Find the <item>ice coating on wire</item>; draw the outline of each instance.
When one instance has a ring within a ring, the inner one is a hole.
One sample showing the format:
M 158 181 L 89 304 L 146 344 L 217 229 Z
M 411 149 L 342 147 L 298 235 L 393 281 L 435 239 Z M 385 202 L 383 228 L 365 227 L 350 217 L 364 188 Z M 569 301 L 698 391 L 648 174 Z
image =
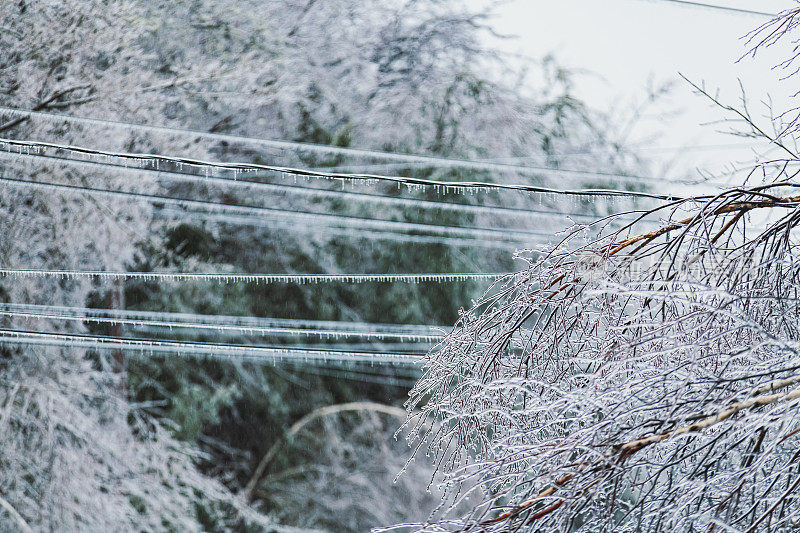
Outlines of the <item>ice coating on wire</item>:
M 508 231 L 498 228 L 476 228 L 384 220 L 337 215 L 301 212 L 256 206 L 245 206 L 121 191 L 0 177 L 1 182 L 23 187 L 56 190 L 74 193 L 118 197 L 129 199 L 142 199 L 154 204 L 165 205 L 193 210 L 191 215 L 212 218 L 219 216 L 195 211 L 199 209 L 232 214 L 220 219 L 240 223 L 262 225 L 269 227 L 286 227 L 289 223 L 294 230 L 306 228 L 315 232 L 326 231 L 349 235 L 349 228 L 367 228 L 358 235 L 406 242 L 439 243 L 460 246 L 480 246 L 494 248 L 520 247 L 515 243 L 528 244 L 553 237 L 553 235 L 534 231 Z M 421 235 L 402 233 L 407 231 L 432 233 L 435 235 Z M 312 224 L 297 224 L 291 222 L 302 221 Z M 321 221 L 330 226 L 318 226 Z M 247 215 L 247 218 L 235 215 Z M 450 237 L 455 234 L 461 237 Z
M 354 181 L 370 183 L 389 182 L 405 186 L 411 189 L 432 187 L 438 193 L 462 192 L 470 190 L 495 191 L 503 190 L 520 191 L 572 196 L 610 196 L 633 197 L 672 201 L 681 197 L 672 195 L 614 189 L 593 188 L 579 189 L 557 189 L 532 185 L 499 183 L 456 181 L 441 181 L 410 177 L 361 174 L 329 173 L 281 166 L 212 162 L 186 158 L 148 154 L 136 154 L 105 151 L 52 143 L 33 141 L 22 141 L 0 138 L 0 149 L 22 153 L 44 149 L 56 149 L 77 155 L 98 156 L 105 158 L 116 158 L 139 165 L 163 163 L 191 166 L 208 172 L 212 169 L 223 169 L 243 171 L 270 171 L 299 176 L 342 181 Z
M 496 280 L 512 274 L 506 273 L 415 273 L 393 274 L 268 274 L 222 273 L 174 272 L 132 272 L 92 270 L 61 270 L 0 268 L 0 276 L 13 277 L 56 277 L 62 279 L 82 278 L 99 279 L 141 279 L 147 281 L 184 281 L 191 280 L 225 282 L 237 282 L 263 284 L 281 283 L 310 284 L 338 282 L 338 283 L 399 282 L 403 283 L 442 282 L 455 282 L 475 280 Z
M 422 342 L 429 343 L 436 342 L 441 339 L 441 335 L 385 332 L 377 331 L 350 331 L 339 329 L 308 329 L 285 327 L 269 327 L 221 324 L 211 324 L 157 320 L 135 319 L 120 317 L 101 317 L 88 315 L 80 316 L 73 316 L 44 311 L 30 311 L 24 310 L 8 311 L 0 310 L 0 316 L 88 322 L 139 326 L 236 332 L 248 335 L 277 336 L 295 336 L 318 337 L 325 339 L 334 339 L 356 337 L 383 340 L 397 340 L 401 342 Z
M 48 120 L 65 121 L 88 125 L 120 127 L 128 129 L 158 133 L 190 135 L 194 137 L 203 137 L 231 142 L 247 142 L 273 147 L 322 153 L 364 157 L 424 164 L 431 167 L 460 168 L 498 172 L 512 172 L 527 175 L 546 176 L 560 180 L 571 179 L 602 178 L 631 183 L 651 183 L 660 184 L 664 181 L 654 177 L 602 172 L 565 169 L 555 169 L 546 167 L 482 161 L 461 160 L 441 157 L 404 154 L 284 141 L 262 139 L 219 133 L 214 133 L 159 126 L 146 125 L 37 111 L 29 111 L 0 106 L 0 111 L 14 115 L 27 117 L 31 116 Z M 695 183 L 687 180 L 672 180 L 673 183 Z
M 310 330 L 326 329 L 335 331 L 401 334 L 442 336 L 440 335 L 450 327 L 438 325 L 396 324 L 341 321 L 311 320 L 304 319 L 246 316 L 214 315 L 121 309 L 110 309 L 0 302 L 0 309 L 14 311 L 41 313 L 53 313 L 62 316 L 120 318 L 136 320 L 151 320 L 200 324 L 225 325 L 261 328 L 300 328 Z
M 148 339 L 110 337 L 5 329 L 0 329 L 0 344 L 17 345 L 21 344 L 81 348 L 127 350 L 144 354 L 168 353 L 184 357 L 214 359 L 218 360 L 272 364 L 283 361 L 310 363 L 338 362 L 405 365 L 418 363 L 420 356 L 406 353 L 381 353 L 266 346 L 253 346 L 171 341 Z
M 478 205 L 387 196 L 343 190 L 333 190 L 284 184 L 259 182 L 227 177 L 192 174 L 170 170 L 130 167 L 118 164 L 59 156 L 54 156 L 37 153 L 26 153 L 0 152 L 0 158 L 50 161 L 72 166 L 96 169 L 111 169 L 131 173 L 156 173 L 159 177 L 192 182 L 215 183 L 228 186 L 232 185 L 274 192 L 283 192 L 305 196 L 333 198 L 344 198 L 393 206 L 440 210 L 454 212 L 487 213 L 529 218 L 545 216 L 562 215 L 581 220 L 595 220 L 592 216 L 578 212 L 521 208 L 491 205 Z

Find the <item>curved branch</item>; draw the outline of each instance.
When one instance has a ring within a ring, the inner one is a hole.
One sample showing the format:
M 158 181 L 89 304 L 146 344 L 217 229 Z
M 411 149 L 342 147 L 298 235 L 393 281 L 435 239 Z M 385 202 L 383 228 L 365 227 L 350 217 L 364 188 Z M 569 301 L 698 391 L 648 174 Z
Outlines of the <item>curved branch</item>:
M 251 478 L 246 485 L 243 491 L 244 501 L 251 502 L 256 486 L 272 460 L 283 445 L 288 439 L 298 434 L 309 423 L 317 419 L 348 411 L 365 411 L 382 413 L 402 420 L 406 420 L 407 412 L 401 408 L 373 402 L 351 402 L 326 406 L 312 411 L 293 424 L 287 432 L 272 445 L 259 462 Z
M 17 523 L 19 529 L 25 533 L 33 533 L 32 529 L 20 514 L 7 500 L 0 496 L 0 507 L 4 508 L 11 516 Z

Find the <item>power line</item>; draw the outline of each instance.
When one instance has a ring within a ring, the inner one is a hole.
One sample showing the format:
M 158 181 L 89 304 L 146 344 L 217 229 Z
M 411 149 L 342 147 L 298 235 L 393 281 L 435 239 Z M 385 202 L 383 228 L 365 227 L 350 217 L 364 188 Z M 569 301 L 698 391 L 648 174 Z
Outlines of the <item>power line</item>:
M 220 332 L 236 332 L 245 335 L 280 336 L 296 336 L 317 337 L 324 339 L 333 339 L 357 337 L 370 339 L 387 340 L 396 340 L 402 342 L 419 342 L 430 343 L 440 341 L 443 335 L 422 335 L 406 333 L 375 332 L 317 329 L 285 328 L 211 324 L 157 320 L 145 320 L 117 317 L 73 316 L 43 311 L 6 311 L 0 310 L 0 316 L 86 322 L 102 324 L 107 324 L 166 328 L 173 329 L 210 330 Z
M 153 154 L 140 154 L 106 151 L 75 146 L 35 141 L 23 141 L 0 138 L 0 147 L 10 152 L 15 148 L 21 153 L 37 152 L 42 149 L 52 149 L 90 156 L 99 156 L 103 158 L 114 158 L 146 165 L 154 165 L 157 170 L 161 164 L 174 165 L 180 168 L 187 166 L 208 171 L 212 169 L 223 169 L 238 172 L 261 171 L 276 172 L 301 177 L 325 179 L 344 182 L 387 182 L 411 188 L 422 187 L 433 187 L 437 192 L 494 191 L 505 190 L 538 193 L 579 196 L 635 197 L 670 201 L 683 199 L 682 197 L 637 191 L 597 188 L 571 189 L 556 189 L 531 185 L 465 181 L 443 181 L 409 177 L 365 174 L 330 173 L 287 167 L 246 163 L 211 162 L 188 158 Z
M 317 235 L 344 236 L 350 239 L 368 239 L 401 243 L 406 244 L 410 243 L 432 245 L 443 245 L 456 248 L 474 248 L 479 247 L 488 249 L 514 251 L 520 249 L 520 244 L 516 244 L 512 241 L 504 241 L 475 238 L 464 239 L 455 237 L 405 234 L 374 231 L 360 229 L 357 234 L 353 234 L 351 230 L 346 227 L 320 227 L 314 226 L 315 221 L 312 216 L 308 216 L 308 222 L 313 225 L 301 226 L 278 220 L 266 219 L 258 217 L 190 211 L 186 212 L 171 208 L 162 208 L 157 211 L 155 215 L 165 215 L 165 218 L 178 218 L 195 217 L 207 222 L 226 224 L 251 226 L 272 229 L 289 227 L 293 232 L 306 233 Z
M 245 327 L 301 328 L 313 330 L 318 329 L 359 332 L 384 332 L 396 334 L 441 335 L 450 326 L 337 321 L 229 315 L 162 312 L 125 309 L 110 309 L 0 302 L 0 309 L 9 310 L 57 313 L 64 315 L 80 317 L 88 316 L 95 317 L 123 318 L 138 320 L 156 320 L 182 322 L 190 322 L 204 324 L 231 325 Z
M 347 283 L 388 282 L 418 283 L 429 282 L 454 282 L 476 280 L 489 280 L 494 281 L 515 275 L 511 273 L 413 273 L 391 274 L 276 274 L 230 273 L 168 272 L 135 272 L 88 270 L 56 270 L 0 268 L 0 277 L 54 277 L 62 279 L 73 279 L 77 278 L 121 280 L 138 279 L 146 281 L 183 281 L 192 280 L 226 282 L 239 282 L 261 284 L 289 283 L 298 284 L 313 284 L 335 282 Z
M 289 347 L 224 344 L 183 341 L 168 341 L 156 339 L 146 339 L 46 332 L 1 328 L 0 333 L 0 344 L 21 344 L 64 347 L 135 351 L 144 354 L 169 353 L 184 357 L 266 364 L 275 364 L 281 361 L 308 363 L 333 362 L 406 365 L 417 363 L 421 358 L 420 354 L 406 353 L 383 353 L 321 349 L 301 349 Z
M 11 159 L 49 160 L 77 167 L 85 166 L 91 168 L 112 168 L 116 171 L 135 173 L 144 173 L 177 180 L 202 183 L 208 182 L 249 187 L 271 191 L 280 191 L 289 193 L 338 199 L 342 198 L 379 203 L 392 206 L 425 209 L 440 209 L 446 211 L 479 214 L 503 215 L 529 217 L 547 217 L 552 219 L 553 215 L 563 216 L 573 220 L 582 220 L 588 223 L 596 222 L 598 217 L 590 214 L 552 209 L 547 210 L 534 208 L 518 208 L 490 205 L 477 205 L 385 196 L 381 195 L 342 190 L 332 190 L 292 185 L 258 182 L 215 176 L 208 176 L 171 171 L 130 167 L 106 162 L 88 161 L 64 157 L 47 155 L 0 152 L 0 159 L 6 158 Z M 624 223 L 627 219 L 616 215 L 610 222 Z M 553 237 L 539 232 L 526 232 L 532 235 L 542 237 Z M 652 220 L 643 220 L 641 224 L 654 224 Z M 222 204 L 226 206 L 233 204 Z
M 397 161 L 396 165 L 410 165 L 445 168 L 449 167 L 462 168 L 466 167 L 480 170 L 514 172 L 529 174 L 545 172 L 556 175 L 573 174 L 590 178 L 608 177 L 633 181 L 641 180 L 660 183 L 664 181 L 653 177 L 613 173 L 589 172 L 572 169 L 545 167 L 535 167 L 523 163 L 535 159 L 537 156 L 489 158 L 474 160 L 469 160 L 340 147 L 291 141 L 264 139 L 238 135 L 214 133 L 195 130 L 149 125 L 40 111 L 32 111 L 0 106 L 0 111 L 20 117 L 31 116 L 53 121 L 65 121 L 83 124 L 118 127 L 153 132 L 196 136 L 223 141 L 262 145 L 267 147 L 337 155 L 355 156 Z M 638 150 L 669 152 L 711 150 L 749 147 L 753 144 L 738 143 L 733 144 L 698 145 L 685 147 L 645 147 Z M 559 151 L 558 156 L 587 155 L 594 155 L 598 152 L 583 150 Z M 718 185 L 713 183 L 688 180 L 665 180 L 669 182 L 696 185 Z
M 214 183 L 231 186 L 237 186 L 274 191 L 278 191 L 307 196 L 324 197 L 338 199 L 345 198 L 402 207 L 425 209 L 438 209 L 457 212 L 483 213 L 497 215 L 523 216 L 527 217 L 561 215 L 577 218 L 594 219 L 590 214 L 553 210 L 526 209 L 491 205 L 478 205 L 387 196 L 343 190 L 333 190 L 293 185 L 269 183 L 235 179 L 227 177 L 192 174 L 170 170 L 166 171 L 149 168 L 136 168 L 108 162 L 90 161 L 60 156 L 37 154 L 22 154 L 7 152 L 0 152 L 0 158 L 43 160 L 50 160 L 73 166 L 83 166 L 93 168 L 111 168 L 123 172 L 151 174 L 161 177 L 199 183 Z
M 392 228 L 387 228 L 386 232 L 365 230 L 359 225 L 345 225 L 341 227 L 319 227 L 315 225 L 319 222 L 316 214 L 299 212 L 281 211 L 286 216 L 276 216 L 264 213 L 261 208 L 194 200 L 179 199 L 170 197 L 101 189 L 0 177 L 0 182 L 21 187 L 91 195 L 140 200 L 159 206 L 163 205 L 172 207 L 159 207 L 156 214 L 165 214 L 178 218 L 189 216 L 220 222 L 271 228 L 283 228 L 290 227 L 293 231 L 302 233 L 342 235 L 353 238 L 351 227 L 359 227 L 358 237 L 404 243 L 439 244 L 456 247 L 478 247 L 515 250 L 519 248 L 511 242 L 481 239 L 465 239 L 443 236 L 416 235 L 401 233 L 391 233 Z M 198 208 L 210 208 L 226 213 L 246 212 L 242 215 L 211 213 L 194 210 Z M 292 221 L 306 222 L 308 224 L 291 224 Z M 372 222 L 382 222 L 369 219 L 363 219 Z
M 261 217 L 271 220 L 272 224 L 285 227 L 290 220 L 306 222 L 311 222 L 311 226 L 291 226 L 306 231 L 316 230 L 320 222 L 327 222 L 340 227 L 366 229 L 378 232 L 402 232 L 412 231 L 439 234 L 435 242 L 447 243 L 451 235 L 458 235 L 464 238 L 453 240 L 462 246 L 479 245 L 498 248 L 497 240 L 521 243 L 536 238 L 553 238 L 551 234 L 525 230 L 513 230 L 497 228 L 475 228 L 411 222 L 395 221 L 322 213 L 314 213 L 256 206 L 248 206 L 141 193 L 103 189 L 82 186 L 0 177 L 0 182 L 7 183 L 23 187 L 66 191 L 74 193 L 107 196 L 129 199 L 138 198 L 145 200 L 152 204 L 161 204 L 175 206 L 186 209 L 209 209 L 217 211 Z M 433 242 L 424 235 L 403 235 L 403 240 L 411 242 Z M 481 235 L 490 241 L 481 241 L 476 237 Z
M 772 18 L 778 17 L 779 13 L 773 13 L 753 10 L 720 5 L 684 0 L 661 0 L 659 1 L 670 3 L 678 4 L 687 6 L 704 8 L 729 12 L 761 16 Z
M 412 388 L 416 383 L 416 379 L 403 376 L 391 376 L 354 371 L 349 369 L 341 370 L 322 367 L 300 367 L 293 369 L 297 372 L 314 375 L 328 377 L 333 377 L 340 379 L 359 381 L 366 383 L 385 385 L 406 389 Z
M 388 221 L 355 217 L 343 217 L 344 225 L 338 226 L 320 227 L 316 225 L 320 218 L 341 222 L 338 215 L 309 213 L 197 200 L 183 199 L 165 196 L 102 189 L 46 182 L 38 182 L 4 177 L 0 177 L 0 182 L 21 187 L 95 196 L 103 196 L 146 201 L 158 207 L 157 213 L 166 213 L 178 217 L 193 216 L 207 220 L 272 228 L 283 228 L 290 227 L 293 231 L 320 234 L 342 235 L 353 238 L 351 227 L 359 228 L 359 234 L 354 236 L 405 243 L 439 244 L 457 247 L 481 247 L 497 249 L 519 249 L 512 241 L 493 240 L 474 238 L 465 239 L 446 236 L 418 235 L 395 232 L 404 229 L 404 222 Z M 222 215 L 200 211 L 196 209 L 209 209 L 229 214 Z M 540 233 L 536 236 L 551 238 L 552 235 Z M 364 230 L 364 226 L 375 227 L 374 231 Z M 306 222 L 308 224 L 291 224 L 292 221 Z M 239 215 L 232 215 L 228 213 L 242 213 Z M 431 226 L 441 228 L 445 226 Z
M 334 155 L 353 156 L 429 165 L 433 167 L 460 168 L 498 172 L 510 172 L 534 175 L 570 176 L 575 178 L 590 179 L 601 178 L 628 181 L 644 181 L 661 184 L 665 181 L 654 177 L 559 168 L 539 167 L 498 162 L 469 160 L 348 148 L 308 143 L 257 138 L 228 134 L 214 133 L 170 127 L 148 125 L 86 117 L 78 117 L 70 115 L 39 111 L 32 111 L 0 106 L 0 112 L 18 116 L 32 116 L 53 121 L 67 121 L 85 125 L 107 126 L 144 131 L 180 135 L 188 135 L 230 142 L 241 142 L 274 148 L 296 150 Z M 674 183 L 693 183 L 688 180 L 670 180 Z
M 416 242 L 428 244 L 442 244 L 457 247 L 481 247 L 497 249 L 517 250 L 521 248 L 512 241 L 508 242 L 476 238 L 466 239 L 461 239 L 453 237 L 445 237 L 418 235 L 379 233 L 362 230 L 356 235 L 341 231 L 341 228 L 320 228 L 314 229 L 314 233 L 318 233 L 338 235 L 344 234 L 350 238 L 373 238 L 379 240 L 390 240 L 400 242 Z M 185 212 L 168 208 L 161 208 L 157 214 L 166 213 L 167 217 L 197 216 L 206 221 L 244 225 L 274 227 L 276 224 L 264 223 L 258 218 L 224 214 Z M 616 215 L 599 218 L 594 221 L 614 227 L 614 223 L 630 224 L 635 222 L 637 226 L 659 226 L 659 221 L 654 219 L 644 219 L 636 221 L 629 219 L 624 219 Z M 562 230 L 549 233 L 536 232 L 545 242 L 549 240 L 558 239 L 560 234 L 570 231 L 570 227 L 566 227 Z M 525 248 L 532 248 L 537 244 L 541 244 L 542 240 L 537 243 L 526 242 Z M 292 227 L 296 231 L 310 230 L 310 228 L 296 228 Z

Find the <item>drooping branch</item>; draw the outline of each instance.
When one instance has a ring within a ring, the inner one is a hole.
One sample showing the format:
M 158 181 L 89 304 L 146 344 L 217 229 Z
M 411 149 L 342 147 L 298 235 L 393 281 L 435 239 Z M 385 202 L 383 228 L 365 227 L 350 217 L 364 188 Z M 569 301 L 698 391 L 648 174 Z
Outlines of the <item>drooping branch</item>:
M 245 501 L 251 501 L 258 483 L 269 465 L 286 441 L 298 434 L 305 426 L 317 419 L 349 411 L 363 411 L 381 413 L 402 420 L 406 418 L 407 412 L 400 408 L 372 402 L 352 402 L 348 403 L 325 406 L 314 410 L 303 417 L 290 427 L 288 431 L 272 445 L 259 462 L 251 477 L 242 492 Z

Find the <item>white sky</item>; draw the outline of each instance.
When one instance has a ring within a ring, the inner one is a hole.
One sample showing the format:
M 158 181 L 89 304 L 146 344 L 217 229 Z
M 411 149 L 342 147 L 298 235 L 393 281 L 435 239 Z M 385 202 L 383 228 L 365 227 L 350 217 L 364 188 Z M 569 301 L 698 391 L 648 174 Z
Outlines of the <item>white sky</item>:
M 647 93 L 648 79 L 657 82 L 676 81 L 672 96 L 648 112 L 646 120 L 640 124 L 635 136 L 641 139 L 655 132 L 663 133 L 657 144 L 669 147 L 744 142 L 733 137 L 716 133 L 723 126 L 703 126 L 699 124 L 722 118 L 722 112 L 691 92 L 687 84 L 677 76 L 679 71 L 697 83 L 704 82 L 708 88 L 721 89 L 721 96 L 736 104 L 739 94 L 737 79 L 741 79 L 750 98 L 753 113 L 763 114 L 767 109 L 760 103 L 770 96 L 780 111 L 800 104 L 789 97 L 800 85 L 800 78 L 780 81 L 780 72 L 770 69 L 780 55 L 778 50 L 736 63 L 746 50 L 742 36 L 767 20 L 763 17 L 687 6 L 660 0 L 510 0 L 500 10 L 494 25 L 500 32 L 516 35 L 516 39 L 500 42 L 500 48 L 538 58 L 551 52 L 562 66 L 594 73 L 579 76 L 576 85 L 577 95 L 592 106 L 606 110 L 625 101 L 641 101 Z M 736 150 L 682 151 L 680 168 L 697 166 L 716 171 L 732 159 L 745 160 L 752 157 L 752 150 L 745 148 Z M 797 6 L 793 0 L 701 0 L 707 3 L 771 12 Z M 677 117 L 668 113 L 679 109 L 682 113 Z

